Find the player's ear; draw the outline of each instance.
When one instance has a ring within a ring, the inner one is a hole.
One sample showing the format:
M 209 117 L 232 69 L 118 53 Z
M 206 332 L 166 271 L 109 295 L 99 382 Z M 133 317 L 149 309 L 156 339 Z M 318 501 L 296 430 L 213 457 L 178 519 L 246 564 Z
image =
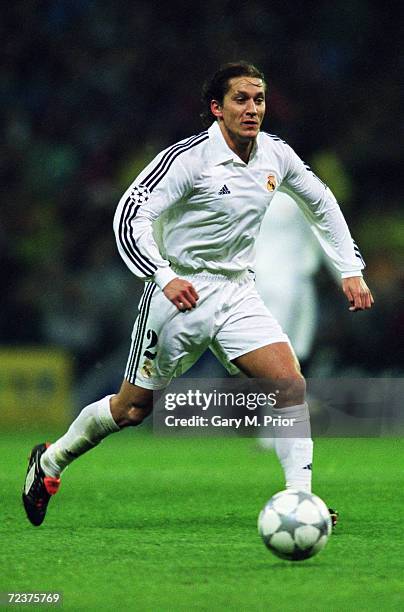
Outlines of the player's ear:
M 220 103 L 216 100 L 212 100 L 210 104 L 211 111 L 213 115 L 217 118 L 222 118 L 223 116 L 222 107 Z

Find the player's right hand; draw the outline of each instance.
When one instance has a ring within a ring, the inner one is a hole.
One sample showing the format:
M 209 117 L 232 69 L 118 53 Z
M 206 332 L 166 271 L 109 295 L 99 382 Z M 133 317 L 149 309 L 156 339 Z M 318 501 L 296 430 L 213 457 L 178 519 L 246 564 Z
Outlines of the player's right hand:
M 163 290 L 164 295 L 181 311 L 186 311 L 196 307 L 199 297 L 193 285 L 189 281 L 179 278 L 175 278 L 166 285 Z

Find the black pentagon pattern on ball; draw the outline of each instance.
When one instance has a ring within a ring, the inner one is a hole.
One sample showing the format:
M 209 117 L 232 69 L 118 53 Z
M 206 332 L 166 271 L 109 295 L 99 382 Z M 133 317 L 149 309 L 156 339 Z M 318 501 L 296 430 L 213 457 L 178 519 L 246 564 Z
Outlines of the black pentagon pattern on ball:
M 324 535 L 328 538 L 328 530 L 326 521 L 323 520 L 316 523 L 310 523 L 310 525 L 318 529 L 319 535 L 315 543 L 311 546 L 304 549 L 300 548 L 296 542 L 295 533 L 296 529 L 302 526 L 302 522 L 296 518 L 296 514 L 301 503 L 305 501 L 313 501 L 311 493 L 303 491 L 291 491 L 289 493 L 298 497 L 298 502 L 294 510 L 286 514 L 276 511 L 273 507 L 273 502 L 282 495 L 283 492 L 277 494 L 268 502 L 267 506 L 273 509 L 281 520 L 279 527 L 269 536 L 262 536 L 265 544 L 274 554 L 280 558 L 287 560 L 295 561 L 307 559 L 315 554 L 314 547 Z M 289 553 L 284 553 L 271 544 L 271 540 L 274 535 L 282 532 L 287 532 L 292 537 L 294 544 L 293 550 Z
M 140 184 L 134 186 L 131 190 L 129 196 L 130 200 L 135 204 L 140 206 L 144 204 L 148 201 L 150 194 L 149 188 L 146 185 Z

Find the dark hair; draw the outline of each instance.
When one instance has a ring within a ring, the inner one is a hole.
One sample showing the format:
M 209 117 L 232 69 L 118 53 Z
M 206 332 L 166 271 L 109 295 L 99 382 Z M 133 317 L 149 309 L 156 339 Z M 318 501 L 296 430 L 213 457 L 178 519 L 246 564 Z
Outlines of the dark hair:
M 219 69 L 212 77 L 205 82 L 202 88 L 202 101 L 204 109 L 200 116 L 205 127 L 209 127 L 212 123 L 213 117 L 210 106 L 212 100 L 216 100 L 221 104 L 225 95 L 229 89 L 229 80 L 234 77 L 247 76 L 262 79 L 266 86 L 264 74 L 254 65 L 244 61 L 225 63 Z

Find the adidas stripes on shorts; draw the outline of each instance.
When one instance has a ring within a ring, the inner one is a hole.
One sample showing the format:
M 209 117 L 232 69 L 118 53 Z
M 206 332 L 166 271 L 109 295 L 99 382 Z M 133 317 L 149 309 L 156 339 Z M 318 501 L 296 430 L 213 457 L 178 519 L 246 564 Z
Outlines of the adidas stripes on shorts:
M 147 282 L 138 308 L 139 312 L 133 330 L 131 347 L 125 372 L 126 380 L 147 389 L 160 389 L 166 387 L 173 377 L 181 375 L 195 363 L 208 347 L 230 373 L 237 373 L 237 369 L 230 361 L 257 348 L 276 342 L 289 342 L 288 338 L 264 304 L 256 289 L 250 273 L 243 272 L 232 277 L 217 274 L 203 273 L 178 275 L 193 284 L 199 296 L 196 308 L 189 311 L 181 312 L 166 298 L 162 290 L 153 282 Z

